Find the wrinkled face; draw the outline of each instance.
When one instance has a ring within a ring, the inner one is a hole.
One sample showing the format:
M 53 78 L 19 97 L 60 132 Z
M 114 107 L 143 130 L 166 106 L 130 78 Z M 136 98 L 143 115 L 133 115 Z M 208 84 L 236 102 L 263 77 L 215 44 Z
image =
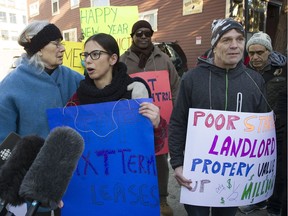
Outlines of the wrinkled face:
M 85 45 L 84 52 L 84 57 L 82 54 L 82 59 L 84 60 L 86 69 L 88 74 L 91 79 L 93 79 L 96 86 L 101 89 L 105 87 L 107 85 L 111 83 L 112 79 L 112 75 L 113 65 L 117 62 L 118 56 L 115 54 L 111 54 L 107 52 L 104 48 L 95 41 L 91 40 L 92 41 L 88 41 Z
M 248 54 L 250 59 L 250 63 L 256 70 L 260 70 L 264 68 L 264 66 L 266 66 L 270 52 L 267 50 L 265 46 L 258 44 L 252 44 L 254 45 L 250 45 L 248 49 Z
M 46 68 L 50 69 L 54 69 L 55 68 L 63 63 L 63 57 L 65 49 L 64 45 L 61 41 L 61 39 L 54 41 L 52 41 L 42 48 L 38 53 L 41 59 L 44 63 Z
M 245 41 L 245 39 L 243 35 L 234 29 L 232 29 L 223 35 L 218 42 L 215 48 L 214 49 L 214 61 L 215 65 L 221 68 L 227 68 L 225 69 L 235 68 L 236 66 L 241 60 L 243 56 Z
M 133 36 L 133 40 L 135 44 L 135 45 L 141 49 L 146 49 L 151 43 L 151 38 L 153 34 L 149 28 L 141 28 L 137 30 Z

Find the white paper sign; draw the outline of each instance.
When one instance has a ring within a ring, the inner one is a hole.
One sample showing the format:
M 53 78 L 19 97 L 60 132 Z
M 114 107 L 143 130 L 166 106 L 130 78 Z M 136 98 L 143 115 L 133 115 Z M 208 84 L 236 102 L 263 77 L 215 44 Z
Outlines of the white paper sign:
M 184 162 L 183 173 L 184 177 L 192 180 L 192 190 L 182 187 L 181 190 L 180 202 L 193 205 L 218 207 L 247 205 L 259 202 L 266 199 L 271 196 L 273 192 L 276 169 L 276 139 L 273 112 L 267 113 L 247 113 L 220 111 L 215 110 L 189 109 L 189 115 L 186 144 Z

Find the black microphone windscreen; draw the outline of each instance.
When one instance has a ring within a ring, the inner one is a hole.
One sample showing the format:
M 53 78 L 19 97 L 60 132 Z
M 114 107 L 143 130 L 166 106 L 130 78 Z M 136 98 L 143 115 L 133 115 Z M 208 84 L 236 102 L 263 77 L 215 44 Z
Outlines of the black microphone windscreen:
M 43 138 L 36 136 L 26 136 L 19 140 L 16 145 L 12 151 L 10 156 L 7 160 L 2 166 L 0 170 L 0 198 L 1 200 L 14 206 L 21 205 L 25 200 L 18 195 L 20 187 L 25 175 L 29 169 L 43 145 L 45 140 Z
M 45 207 L 49 207 L 52 209 L 56 209 L 58 204 L 61 200 L 67 188 L 78 163 L 78 161 L 84 149 L 84 141 L 81 135 L 73 129 L 69 127 L 64 126 L 62 127 L 58 127 L 51 131 L 45 141 L 43 146 L 25 177 L 20 188 L 19 194 L 28 201 L 35 201 L 35 200 Z
M 16 145 L 17 142 L 21 140 L 21 137 L 17 134 L 15 132 L 11 132 L 4 140 L 1 144 L 0 147 L 0 168 L 3 165 L 10 156 L 13 149 Z

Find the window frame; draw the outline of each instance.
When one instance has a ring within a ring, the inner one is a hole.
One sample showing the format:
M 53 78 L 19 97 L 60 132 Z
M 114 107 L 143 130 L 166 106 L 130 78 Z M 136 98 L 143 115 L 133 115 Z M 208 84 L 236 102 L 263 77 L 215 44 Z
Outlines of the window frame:
M 1 13 L 0 18 L 0 23 L 7 23 L 7 13 L 3 11 L 0 11 L 0 15 Z M 2 15 L 3 15 L 3 16 L 2 17 Z
M 144 20 L 148 21 L 151 25 L 153 30 L 156 32 L 157 32 L 158 28 L 158 9 L 154 9 L 152 10 L 151 10 L 139 13 L 139 18 L 140 20 Z
M 17 17 L 15 13 L 9 13 L 9 22 L 13 24 L 17 24 Z M 13 21 L 14 21 L 14 22 L 13 23 Z
M 22 24 L 27 25 L 27 16 L 26 15 L 22 15 Z
M 70 0 L 70 8 L 72 9 L 79 8 L 80 2 L 80 0 Z
M 63 33 L 63 40 L 68 41 L 72 41 L 76 42 L 78 41 L 77 34 L 77 28 L 70 28 L 72 29 L 63 30 L 62 35 Z M 69 38 L 66 38 L 66 34 L 68 33 L 69 35 L 72 34 L 74 35 L 71 37 L 75 37 L 71 40 L 69 36 Z
M 17 41 L 18 39 L 18 33 L 19 35 L 18 31 L 10 31 L 10 37 L 12 41 Z
M 51 8 L 52 16 L 54 16 L 60 14 L 59 4 L 59 0 L 51 0 Z M 57 7 L 55 12 L 54 10 L 54 6 L 53 8 L 54 5 L 52 4 L 56 3 L 56 7 Z
M 2 41 L 8 41 L 9 39 L 9 31 L 7 30 L 1 30 L 0 33 L 1 33 L 0 38 Z M 4 32 L 5 34 L 3 34 Z M 4 35 L 4 37 L 2 36 Z
M 110 0 L 90 0 L 90 7 L 107 6 L 110 6 Z M 97 2 L 99 3 L 94 5 L 94 2 L 97 1 L 96 4 Z
M 39 1 L 35 1 L 37 2 L 34 2 L 30 4 L 29 5 L 29 17 L 31 17 L 38 16 L 39 14 Z

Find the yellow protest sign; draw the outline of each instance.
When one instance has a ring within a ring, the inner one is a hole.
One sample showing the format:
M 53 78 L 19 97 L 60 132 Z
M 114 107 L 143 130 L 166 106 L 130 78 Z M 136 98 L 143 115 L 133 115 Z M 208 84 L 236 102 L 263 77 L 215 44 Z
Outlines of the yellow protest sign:
M 116 40 L 119 46 L 120 50 L 120 55 L 129 48 L 132 43 L 132 39 L 130 35 L 133 24 L 138 21 L 138 6 L 110 6 L 108 7 L 100 7 L 80 8 L 80 18 L 81 28 L 84 35 L 84 41 L 89 37 L 94 34 L 99 33 L 106 33 L 112 35 Z
M 80 74 L 84 74 L 84 68 L 81 63 L 80 54 L 83 50 L 84 47 L 82 42 L 79 42 L 65 41 L 65 51 L 63 59 L 63 65 L 64 65 L 80 73 Z

